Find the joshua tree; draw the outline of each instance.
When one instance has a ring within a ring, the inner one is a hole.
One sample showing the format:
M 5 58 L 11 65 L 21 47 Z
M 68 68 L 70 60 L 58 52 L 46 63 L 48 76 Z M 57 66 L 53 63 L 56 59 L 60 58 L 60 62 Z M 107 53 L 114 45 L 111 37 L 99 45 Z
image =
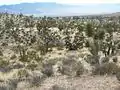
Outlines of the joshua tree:
M 94 30 L 92 26 L 92 24 L 88 23 L 86 26 L 86 31 L 85 31 L 87 36 L 90 37 L 92 37 L 94 34 Z
M 42 21 L 42 23 L 38 23 L 37 26 L 37 28 L 39 32 L 38 32 L 40 39 L 40 44 L 42 45 L 41 49 L 42 48 L 44 49 L 41 51 L 45 52 L 43 54 L 47 53 L 49 48 L 55 46 L 56 42 L 59 42 L 60 37 L 59 36 L 57 33 L 57 32 L 52 31 L 48 28 L 50 27 L 48 23 L 47 25 L 48 22 L 46 21 Z M 42 25 L 41 26 L 41 24 L 42 24 Z M 47 28 L 47 26 L 48 26 L 48 27 Z

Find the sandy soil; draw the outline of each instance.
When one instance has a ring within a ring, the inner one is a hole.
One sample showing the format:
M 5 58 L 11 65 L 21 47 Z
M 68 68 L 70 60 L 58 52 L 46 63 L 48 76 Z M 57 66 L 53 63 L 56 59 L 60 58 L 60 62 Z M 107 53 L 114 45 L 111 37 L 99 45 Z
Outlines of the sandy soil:
M 80 77 L 72 78 L 65 76 L 58 76 L 60 77 L 56 76 L 58 77 L 53 77 L 47 78 L 41 86 L 42 87 L 31 88 L 33 89 L 27 89 L 30 90 L 120 90 L 120 85 L 119 80 L 118 82 L 115 76 L 84 76 Z M 55 85 L 56 85 L 60 87 L 62 87 L 65 89 L 52 89 L 50 88 L 54 86 Z

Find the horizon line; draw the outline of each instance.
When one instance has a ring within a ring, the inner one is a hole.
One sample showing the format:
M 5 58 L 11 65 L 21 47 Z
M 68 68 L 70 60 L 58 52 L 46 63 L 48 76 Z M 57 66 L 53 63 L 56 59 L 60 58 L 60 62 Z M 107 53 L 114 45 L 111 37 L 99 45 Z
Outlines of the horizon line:
M 75 6 L 80 5 L 91 5 L 104 4 L 120 4 L 120 2 L 85 2 L 77 3 L 73 3 L 61 2 L 57 2 L 51 1 L 53 2 L 49 1 L 45 2 L 47 1 L 34 1 L 32 2 L 24 2 L 12 3 L 0 4 L 0 6 L 9 5 L 14 5 L 28 3 L 53 3 L 57 4 L 70 5 L 77 5 Z

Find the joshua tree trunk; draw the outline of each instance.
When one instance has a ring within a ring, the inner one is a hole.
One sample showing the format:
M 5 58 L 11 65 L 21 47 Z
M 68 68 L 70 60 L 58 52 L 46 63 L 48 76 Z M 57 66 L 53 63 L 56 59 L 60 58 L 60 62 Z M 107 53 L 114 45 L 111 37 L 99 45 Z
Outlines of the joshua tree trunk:
M 48 51 L 48 43 L 46 43 L 45 48 L 45 53 L 49 52 Z
M 115 48 L 113 46 L 111 53 L 111 54 L 115 54 Z
M 108 46 L 107 56 L 108 55 L 112 54 L 111 53 L 112 47 L 112 41 L 111 41 Z
M 109 46 L 107 53 L 107 55 L 110 55 L 110 52 L 111 48 Z

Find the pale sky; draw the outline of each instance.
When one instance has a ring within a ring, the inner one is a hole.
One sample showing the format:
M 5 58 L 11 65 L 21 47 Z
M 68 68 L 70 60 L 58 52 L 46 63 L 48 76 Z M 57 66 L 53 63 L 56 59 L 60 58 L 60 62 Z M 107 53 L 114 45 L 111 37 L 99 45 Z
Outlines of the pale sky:
M 95 14 L 108 13 L 119 12 L 120 10 L 120 0 L 0 0 L 0 5 L 7 5 L 14 4 L 25 3 L 40 2 L 53 2 L 63 4 L 69 4 L 70 6 L 68 6 L 66 5 L 66 7 L 56 7 L 56 8 L 50 4 L 50 7 L 49 5 L 45 7 L 33 8 L 35 7 L 33 6 L 29 7 L 31 8 L 29 11 L 28 7 L 27 6 L 24 10 L 23 8 L 23 11 L 32 12 L 30 11 L 31 9 L 34 11 L 39 12 L 43 12 L 39 14 L 50 15 L 80 15 Z M 15 10 L 16 11 L 15 7 L 13 10 L 13 11 Z M 74 5 L 75 6 L 72 6 L 70 5 Z M 34 14 L 33 11 L 32 14 Z M 106 4 L 103 4 L 104 3 Z M 34 10 L 33 9 L 34 8 Z
M 86 3 L 84 4 L 89 3 L 120 3 L 120 0 L 0 0 L 0 5 L 2 5 L 6 4 L 6 5 L 10 4 L 14 4 L 26 2 L 54 2 L 58 3 L 71 4 L 79 4 L 83 3 L 81 4 Z

